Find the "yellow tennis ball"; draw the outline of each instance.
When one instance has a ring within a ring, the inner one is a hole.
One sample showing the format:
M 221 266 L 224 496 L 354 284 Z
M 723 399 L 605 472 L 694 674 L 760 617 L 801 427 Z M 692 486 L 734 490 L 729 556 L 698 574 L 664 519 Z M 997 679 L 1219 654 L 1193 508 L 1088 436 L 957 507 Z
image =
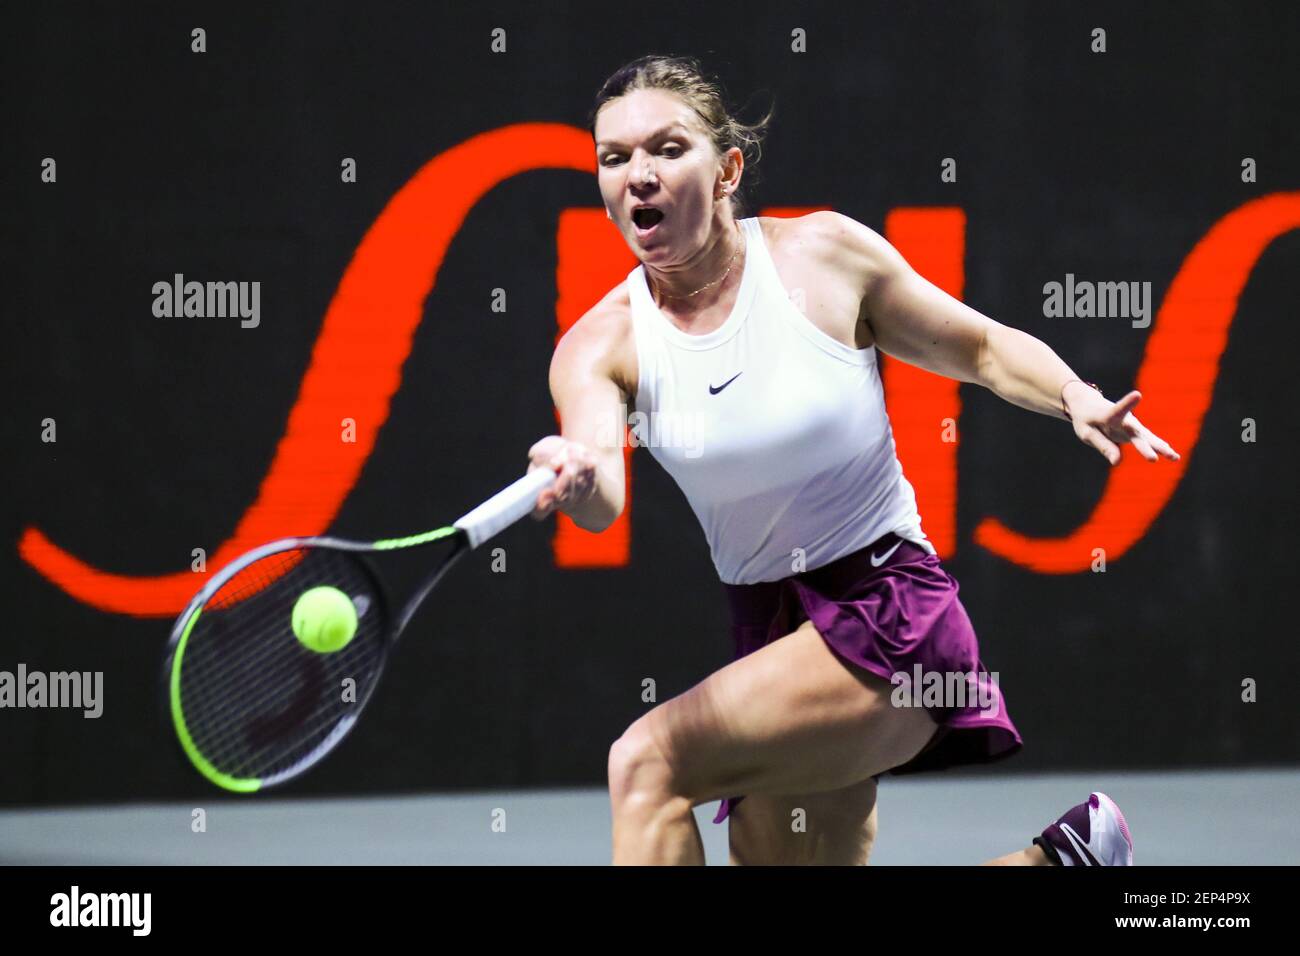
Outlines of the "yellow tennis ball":
M 320 653 L 333 653 L 345 647 L 355 636 L 358 620 L 355 607 L 351 599 L 339 589 L 329 586 L 319 586 L 308 590 L 301 595 L 294 606 L 291 619 L 293 632 L 301 643 L 310 650 Z

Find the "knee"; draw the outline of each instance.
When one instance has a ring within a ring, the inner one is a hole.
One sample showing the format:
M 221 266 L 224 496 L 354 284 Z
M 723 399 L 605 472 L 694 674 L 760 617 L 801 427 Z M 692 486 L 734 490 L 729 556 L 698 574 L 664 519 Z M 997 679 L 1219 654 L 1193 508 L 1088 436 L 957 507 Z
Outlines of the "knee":
M 611 799 L 616 808 L 634 804 L 659 804 L 676 796 L 675 775 L 661 745 L 643 719 L 632 724 L 609 749 L 608 774 Z

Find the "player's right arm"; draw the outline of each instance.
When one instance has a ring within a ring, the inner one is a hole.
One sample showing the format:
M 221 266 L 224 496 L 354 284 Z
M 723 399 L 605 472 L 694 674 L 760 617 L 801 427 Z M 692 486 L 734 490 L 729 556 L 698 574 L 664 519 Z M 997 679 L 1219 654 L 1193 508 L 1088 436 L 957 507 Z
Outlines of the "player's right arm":
M 627 310 L 601 303 L 576 322 L 558 343 L 550 365 L 549 380 L 551 394 L 561 422 L 561 434 L 544 437 L 529 449 L 530 471 L 545 466 L 557 472 L 557 483 L 540 495 L 533 516 L 540 519 L 557 509 L 566 512 L 583 529 L 597 533 L 608 527 L 623 511 L 625 486 L 623 446 L 629 398 L 628 347 L 632 337 Z

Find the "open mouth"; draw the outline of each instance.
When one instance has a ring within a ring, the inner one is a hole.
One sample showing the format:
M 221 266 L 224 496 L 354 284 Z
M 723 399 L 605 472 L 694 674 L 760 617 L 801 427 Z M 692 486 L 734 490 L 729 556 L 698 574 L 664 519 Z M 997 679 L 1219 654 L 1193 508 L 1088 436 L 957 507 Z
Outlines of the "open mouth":
M 632 219 L 635 226 L 641 233 L 648 233 L 663 220 L 664 214 L 661 210 L 651 207 L 641 207 L 634 210 L 632 214 Z

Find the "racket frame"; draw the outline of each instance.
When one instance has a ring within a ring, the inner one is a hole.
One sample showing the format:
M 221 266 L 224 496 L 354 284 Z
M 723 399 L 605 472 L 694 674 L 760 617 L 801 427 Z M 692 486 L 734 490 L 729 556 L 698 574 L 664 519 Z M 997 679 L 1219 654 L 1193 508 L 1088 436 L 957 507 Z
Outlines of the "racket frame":
M 388 656 L 408 623 L 436 584 L 459 559 L 533 510 L 539 493 L 557 481 L 557 474 L 549 468 L 537 466 L 448 526 L 408 537 L 362 542 L 328 536 L 287 537 L 250 550 L 219 570 L 198 592 L 174 623 L 166 648 L 162 674 L 164 714 L 170 723 L 181 751 L 204 777 L 221 788 L 240 793 L 259 792 L 300 776 L 333 750 L 354 726 L 382 678 Z M 205 604 L 235 575 L 258 560 L 277 553 L 305 548 L 329 548 L 354 554 L 374 584 L 385 611 L 391 606 L 384 582 L 364 555 L 419 547 L 448 539 L 453 540 L 453 548 L 410 596 L 382 644 L 377 673 L 356 705 L 312 752 L 292 766 L 267 778 L 238 778 L 216 769 L 197 749 L 185 723 L 180 702 L 180 666 L 188 637 Z
M 214 784 L 233 793 L 253 793 L 267 790 L 302 775 L 332 751 L 353 728 L 382 679 L 390 653 L 418 609 L 443 576 L 471 549 L 469 535 L 458 527 L 450 526 L 414 536 L 366 543 L 330 536 L 290 537 L 271 542 L 243 554 L 217 572 L 194 597 L 174 623 L 167 643 L 162 672 L 163 719 L 179 746 L 179 752 L 200 774 Z M 364 570 L 386 615 L 392 607 L 390 592 L 368 556 L 373 554 L 414 548 L 452 540 L 452 550 L 429 572 L 389 625 L 380 646 L 375 675 L 353 707 L 309 754 L 292 766 L 267 777 L 237 777 L 219 770 L 199 751 L 185 723 L 180 696 L 180 675 L 187 639 L 208 601 L 246 567 L 275 554 L 310 548 L 331 549 L 352 554 Z

